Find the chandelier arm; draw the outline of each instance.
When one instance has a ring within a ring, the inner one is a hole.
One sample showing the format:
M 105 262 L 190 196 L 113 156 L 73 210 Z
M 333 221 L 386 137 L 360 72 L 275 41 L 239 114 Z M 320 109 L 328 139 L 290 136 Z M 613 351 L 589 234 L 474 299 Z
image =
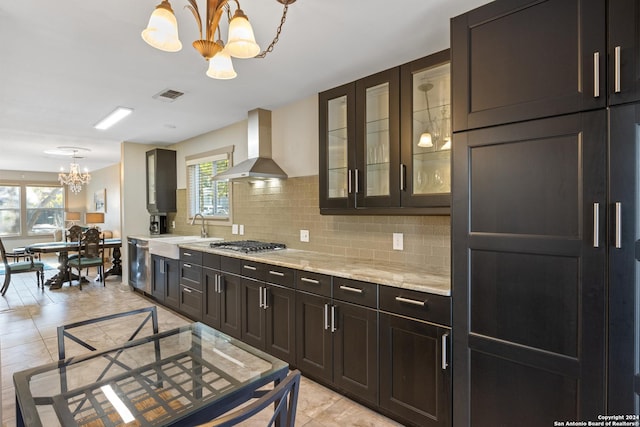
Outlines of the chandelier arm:
M 276 34 L 274 38 L 268 47 L 262 52 L 253 58 L 263 58 L 269 53 L 273 51 L 275 44 L 279 41 L 279 37 L 281 33 L 284 24 L 286 20 L 287 11 L 288 11 L 289 2 L 284 4 L 283 12 L 280 23 L 277 29 Z
M 219 25 L 220 20 L 223 12 L 224 12 L 224 6 L 228 4 L 228 0 L 208 0 L 207 17 L 206 40 L 211 41 L 215 41 L 215 32 Z
M 201 40 L 203 37 L 203 32 L 202 21 L 198 8 L 196 0 L 189 0 L 187 1 L 191 4 L 184 7 L 188 9 L 192 12 L 192 13 L 197 23 L 199 30 Z

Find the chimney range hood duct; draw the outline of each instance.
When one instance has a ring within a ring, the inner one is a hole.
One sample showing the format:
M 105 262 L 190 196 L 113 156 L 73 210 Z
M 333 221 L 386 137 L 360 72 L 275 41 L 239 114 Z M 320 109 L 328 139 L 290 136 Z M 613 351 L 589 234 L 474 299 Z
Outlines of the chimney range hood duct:
M 271 138 L 271 111 L 262 109 L 255 109 L 248 112 L 248 159 L 215 176 L 214 179 L 228 179 L 232 181 L 253 181 L 274 179 L 275 178 L 286 179 L 288 176 L 277 164 L 271 157 L 272 153 Z

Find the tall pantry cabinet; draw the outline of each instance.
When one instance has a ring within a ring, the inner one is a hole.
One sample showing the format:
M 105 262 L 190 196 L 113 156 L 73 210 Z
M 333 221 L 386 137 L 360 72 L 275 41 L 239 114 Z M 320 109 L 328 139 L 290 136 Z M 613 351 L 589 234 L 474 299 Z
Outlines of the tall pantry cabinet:
M 547 425 L 570 420 L 597 421 L 600 414 L 639 414 L 639 381 L 637 364 L 640 359 L 637 327 L 640 246 L 638 224 L 640 106 L 636 104 L 640 87 L 638 2 L 623 0 L 498 0 L 452 19 L 453 171 L 452 229 L 453 243 L 453 426 Z

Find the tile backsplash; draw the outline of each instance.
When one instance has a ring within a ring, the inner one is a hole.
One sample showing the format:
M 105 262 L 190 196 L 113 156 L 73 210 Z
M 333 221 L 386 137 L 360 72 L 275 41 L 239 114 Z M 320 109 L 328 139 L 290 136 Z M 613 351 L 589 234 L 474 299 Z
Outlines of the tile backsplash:
M 274 183 L 233 183 L 233 223 L 244 225 L 244 236 L 232 235 L 230 226 L 219 226 L 208 224 L 208 235 L 236 240 L 251 239 L 284 243 L 291 248 L 398 263 L 403 265 L 432 266 L 450 271 L 450 216 L 392 216 L 360 215 L 354 216 L 319 215 L 319 204 L 318 175 L 292 178 Z M 181 188 L 177 193 L 178 212 L 169 216 L 169 223 L 175 219 L 176 228 L 169 232 L 177 234 L 199 234 L 199 219 L 194 226 L 189 225 L 186 216 L 187 209 L 186 190 Z M 404 251 L 392 250 L 392 233 L 404 233 Z M 309 230 L 309 243 L 300 242 L 301 229 Z

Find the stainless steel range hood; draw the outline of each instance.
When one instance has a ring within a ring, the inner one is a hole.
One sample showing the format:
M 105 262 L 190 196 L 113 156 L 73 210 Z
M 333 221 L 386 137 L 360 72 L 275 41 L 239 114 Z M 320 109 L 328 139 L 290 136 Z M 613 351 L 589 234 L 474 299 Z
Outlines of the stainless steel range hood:
M 271 111 L 262 109 L 255 109 L 248 112 L 248 159 L 215 176 L 214 179 L 228 179 L 232 181 L 253 181 L 275 179 L 273 178 L 285 179 L 289 176 L 282 170 L 272 158 L 271 133 Z

